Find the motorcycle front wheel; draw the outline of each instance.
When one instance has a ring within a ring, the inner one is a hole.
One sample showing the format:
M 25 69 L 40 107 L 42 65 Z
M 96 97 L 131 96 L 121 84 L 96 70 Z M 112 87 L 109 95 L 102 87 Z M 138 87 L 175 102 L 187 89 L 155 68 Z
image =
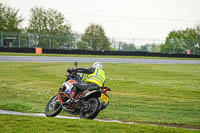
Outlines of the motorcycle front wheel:
M 98 115 L 99 111 L 100 102 L 99 101 L 97 98 L 91 98 L 87 101 L 83 103 L 85 104 L 81 107 L 80 114 L 80 118 L 93 119 Z
M 53 117 L 57 115 L 61 112 L 62 108 L 62 106 L 58 99 L 57 95 L 53 97 L 52 97 L 46 106 L 45 111 L 45 115 L 48 117 Z

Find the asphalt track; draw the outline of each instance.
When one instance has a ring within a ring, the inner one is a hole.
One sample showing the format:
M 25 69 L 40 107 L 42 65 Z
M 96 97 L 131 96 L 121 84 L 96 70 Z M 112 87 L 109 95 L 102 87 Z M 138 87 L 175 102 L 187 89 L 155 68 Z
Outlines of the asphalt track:
M 108 63 L 123 63 L 140 64 L 200 64 L 200 60 L 179 60 L 161 59 L 142 59 L 124 58 L 106 58 L 86 57 L 62 57 L 44 56 L 0 56 L 0 62 L 45 62 L 76 62 L 74 61 L 85 63 L 99 62 Z

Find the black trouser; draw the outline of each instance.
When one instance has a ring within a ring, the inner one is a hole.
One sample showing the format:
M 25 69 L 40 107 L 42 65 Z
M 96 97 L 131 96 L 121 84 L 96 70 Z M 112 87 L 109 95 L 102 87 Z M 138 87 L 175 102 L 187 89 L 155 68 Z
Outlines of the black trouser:
M 83 91 L 91 87 L 97 86 L 98 88 L 98 85 L 94 83 L 78 83 L 73 85 L 75 86 L 72 88 L 72 92 L 76 93 L 80 90 L 81 91 Z
M 76 85 L 75 83 L 72 89 L 72 91 L 70 95 L 70 101 L 68 101 L 72 104 L 74 101 L 74 99 L 78 91 L 83 91 L 87 89 L 91 89 L 89 88 L 93 89 L 96 88 L 94 89 L 98 88 L 97 89 L 100 87 L 96 84 L 92 83 L 77 83 Z

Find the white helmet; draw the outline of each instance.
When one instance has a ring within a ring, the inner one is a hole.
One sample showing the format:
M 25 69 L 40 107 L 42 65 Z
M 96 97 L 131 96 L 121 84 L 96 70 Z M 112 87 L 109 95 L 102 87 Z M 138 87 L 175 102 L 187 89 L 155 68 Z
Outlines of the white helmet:
M 92 67 L 100 69 L 103 69 L 103 64 L 100 62 L 95 62 Z

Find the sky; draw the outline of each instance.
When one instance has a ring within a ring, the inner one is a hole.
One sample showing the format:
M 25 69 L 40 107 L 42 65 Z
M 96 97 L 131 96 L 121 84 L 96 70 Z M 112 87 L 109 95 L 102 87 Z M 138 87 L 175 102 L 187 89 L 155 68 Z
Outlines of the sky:
M 28 25 L 28 20 L 30 16 L 30 8 L 37 6 L 45 8 L 51 8 L 55 9 L 64 14 L 66 19 L 67 23 L 71 25 L 73 31 L 80 34 L 84 33 L 85 29 L 91 24 L 100 24 L 104 28 L 106 35 L 114 40 L 119 41 L 119 40 L 123 41 L 132 42 L 138 45 L 142 45 L 146 43 L 160 43 L 164 42 L 166 38 L 170 31 L 183 29 L 190 28 L 194 28 L 198 23 L 200 26 L 200 0 L 0 0 L 3 3 L 14 8 L 19 9 L 19 14 L 23 16 L 25 20 L 23 24 L 23 27 Z

